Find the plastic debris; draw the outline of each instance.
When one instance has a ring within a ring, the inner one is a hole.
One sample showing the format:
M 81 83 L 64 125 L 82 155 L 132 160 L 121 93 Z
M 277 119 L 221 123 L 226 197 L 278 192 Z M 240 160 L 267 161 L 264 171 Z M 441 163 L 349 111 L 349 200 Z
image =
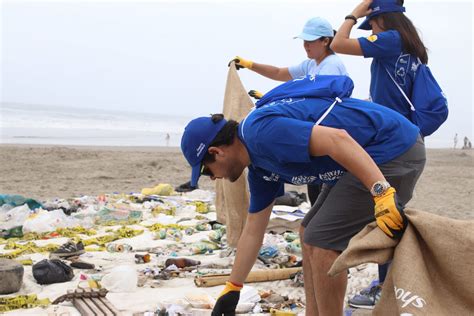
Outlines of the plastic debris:
M 46 307 L 51 304 L 50 300 L 48 298 L 42 299 L 38 299 L 37 294 L 31 294 L 29 295 L 20 295 L 12 297 L 0 297 L 0 312 L 5 312 L 14 310 L 19 309 L 25 309 L 37 307 Z
M 168 196 L 175 192 L 174 191 L 173 187 L 169 184 L 163 184 L 161 183 L 159 184 L 153 188 L 143 188 L 141 192 L 144 195 L 155 195 Z
M 132 246 L 131 246 L 127 244 L 115 244 L 111 243 L 107 245 L 106 249 L 110 252 L 129 252 L 133 250 Z

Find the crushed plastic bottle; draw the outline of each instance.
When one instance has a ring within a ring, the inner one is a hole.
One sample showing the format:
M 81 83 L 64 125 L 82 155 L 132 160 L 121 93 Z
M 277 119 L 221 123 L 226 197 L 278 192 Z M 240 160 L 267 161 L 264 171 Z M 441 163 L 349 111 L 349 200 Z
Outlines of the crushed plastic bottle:
M 166 233 L 166 237 L 171 240 L 173 240 L 177 242 L 179 242 L 181 241 L 183 236 L 181 231 L 178 229 L 168 229 Z
M 284 239 L 288 242 L 291 242 L 299 238 L 299 235 L 296 233 L 289 232 L 285 232 L 283 235 Z
M 220 243 L 224 233 L 223 232 L 223 231 L 219 229 L 220 230 L 212 230 L 208 235 L 210 240 L 217 243 Z
M 208 223 L 200 223 L 202 224 L 197 224 L 196 226 L 196 230 L 201 231 L 208 231 L 212 230 L 212 226 Z
M 266 259 L 272 258 L 276 257 L 279 253 L 279 251 L 277 247 L 273 245 L 266 245 L 262 246 L 259 252 L 259 256 L 260 256 Z

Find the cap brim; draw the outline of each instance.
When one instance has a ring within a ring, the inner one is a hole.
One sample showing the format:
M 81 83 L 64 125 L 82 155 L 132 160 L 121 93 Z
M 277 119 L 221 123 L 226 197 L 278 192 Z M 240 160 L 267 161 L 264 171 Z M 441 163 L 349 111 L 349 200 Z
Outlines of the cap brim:
M 304 33 L 302 33 L 294 37 L 294 39 L 298 38 L 303 40 L 306 41 L 314 41 L 322 37 L 323 36 L 317 36 Z
M 358 29 L 367 30 L 371 30 L 372 28 L 369 22 L 370 19 L 368 18 L 366 18 L 360 25 L 358 28 Z
M 198 164 L 192 167 L 191 185 L 191 186 L 196 187 L 198 183 L 201 173 L 201 163 Z

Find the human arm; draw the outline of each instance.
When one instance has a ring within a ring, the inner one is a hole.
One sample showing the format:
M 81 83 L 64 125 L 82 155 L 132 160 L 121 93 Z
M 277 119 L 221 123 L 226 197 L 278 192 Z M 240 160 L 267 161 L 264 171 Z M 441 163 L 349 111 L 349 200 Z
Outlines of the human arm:
M 251 213 L 247 216 L 247 220 L 238 243 L 236 256 L 230 277 L 224 289 L 217 300 L 212 312 L 212 316 L 218 316 L 229 313 L 230 314 L 234 313 L 240 296 L 240 291 L 246 278 L 255 262 L 262 244 L 264 235 L 273 206 L 273 201 L 268 207 L 257 213 Z
M 350 38 L 350 33 L 353 27 L 357 22 L 352 19 L 345 19 L 335 36 L 330 46 L 332 50 L 338 53 L 361 56 L 364 55 L 358 39 Z M 358 19 L 367 16 L 371 11 L 368 6 L 372 3 L 372 0 L 364 0 L 352 11 L 351 15 Z
M 243 58 L 239 56 L 237 56 L 230 62 L 234 61 L 237 68 L 238 69 L 242 68 L 246 68 L 251 70 L 261 75 L 274 80 L 281 81 L 285 82 L 292 79 L 287 67 L 278 67 L 270 65 L 257 63 Z
M 236 256 L 231 274 L 229 280 L 234 283 L 243 284 L 247 276 L 251 270 L 256 260 L 263 241 L 265 231 L 268 224 L 272 209 L 273 209 L 273 202 L 263 210 L 256 213 L 249 213 L 243 230 L 237 246 Z
M 378 181 L 385 181 L 385 178 L 378 167 L 366 151 L 343 129 L 337 129 L 318 125 L 313 127 L 310 141 L 309 150 L 311 156 L 323 156 L 327 155 L 337 162 L 348 171 L 355 176 L 370 190 L 373 184 Z
M 374 184 L 379 181 L 386 181 L 385 177 L 368 153 L 343 129 L 337 129 L 318 125 L 313 127 L 310 139 L 309 148 L 310 155 L 315 156 L 328 156 L 337 162 L 362 182 L 366 188 L 370 190 Z M 377 224 L 388 237 L 396 238 L 400 237 L 406 226 L 407 221 L 402 208 L 397 200 L 395 189 L 390 187 L 380 196 L 374 197 L 375 207 L 375 216 Z

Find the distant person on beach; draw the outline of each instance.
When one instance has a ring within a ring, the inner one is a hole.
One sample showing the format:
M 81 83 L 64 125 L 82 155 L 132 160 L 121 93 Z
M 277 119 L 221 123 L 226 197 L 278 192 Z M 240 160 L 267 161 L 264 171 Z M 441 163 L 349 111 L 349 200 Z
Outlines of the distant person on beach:
M 169 133 L 167 133 L 165 138 L 166 142 L 166 146 L 168 147 L 169 145 L 170 137 Z
M 411 96 L 415 72 L 420 62 L 424 64 L 428 64 L 428 56 L 426 48 L 420 38 L 413 23 L 404 15 L 405 9 L 403 0 L 364 0 L 347 16 L 341 25 L 332 42 L 331 47 L 337 53 L 361 56 L 372 59 L 371 69 L 370 95 L 372 101 L 390 108 L 401 114 L 410 120 L 411 112 L 410 105 L 391 78 L 389 74 L 390 72 L 406 95 Z M 388 269 L 388 265 L 380 265 L 379 270 L 379 280 L 371 283 L 369 287 L 349 300 L 349 305 L 353 307 L 372 309 L 380 297 L 383 283 Z M 367 17 L 358 28 L 365 30 L 372 30 L 372 34 L 368 37 L 350 38 L 351 30 L 361 17 Z
M 246 68 L 255 72 L 267 78 L 279 81 L 286 81 L 310 75 L 344 75 L 349 76 L 341 59 L 331 50 L 330 45 L 335 33 L 332 26 L 326 19 L 319 17 L 315 17 L 308 20 L 305 24 L 301 33 L 295 37 L 303 40 L 303 46 L 306 52 L 308 58 L 300 63 L 289 67 L 278 67 L 270 65 L 258 63 L 237 56 L 231 61 L 234 61 L 237 69 Z M 321 189 L 319 185 L 308 185 L 307 189 L 310 202 L 312 206 L 315 202 Z M 260 99 L 263 94 L 256 90 L 252 90 L 248 93 L 256 99 Z
M 471 141 L 469 140 L 467 136 L 465 136 L 464 139 L 464 144 L 462 148 L 463 149 L 471 149 L 472 147 Z
M 457 149 L 456 148 L 458 141 L 458 135 L 456 132 L 453 140 L 454 142 L 453 149 Z
M 196 183 L 201 175 L 209 176 L 213 179 L 227 179 L 235 182 L 247 168 L 250 193 L 250 206 L 246 224 L 240 238 L 232 271 L 224 289 L 216 302 L 212 315 L 232 314 L 235 310 L 243 284 L 258 255 L 273 207 L 274 199 L 282 194 L 284 183 L 302 185 L 313 182 L 323 182 L 331 185 L 325 185 L 316 203 L 303 219 L 304 235 L 302 241 L 306 310 L 322 315 L 342 315 L 348 274 L 342 273 L 335 277 L 328 277 L 327 272 L 338 256 L 347 246 L 351 238 L 375 219 L 379 228 L 391 238 L 400 237 L 407 223 L 403 213 L 404 204 L 411 199 L 414 187 L 424 167 L 425 159 L 425 148 L 418 128 L 401 115 L 385 107 L 366 101 L 345 97 L 328 103 L 329 97 L 291 97 L 283 91 L 281 98 L 262 103 L 240 123 L 232 120 L 226 121 L 221 114 L 193 119 L 185 129 L 180 147 L 192 169 L 192 182 Z M 302 84 L 312 79 L 317 84 L 319 76 L 287 82 L 266 94 L 275 95 L 293 85 Z M 351 80 L 344 76 L 339 76 L 340 80 Z

